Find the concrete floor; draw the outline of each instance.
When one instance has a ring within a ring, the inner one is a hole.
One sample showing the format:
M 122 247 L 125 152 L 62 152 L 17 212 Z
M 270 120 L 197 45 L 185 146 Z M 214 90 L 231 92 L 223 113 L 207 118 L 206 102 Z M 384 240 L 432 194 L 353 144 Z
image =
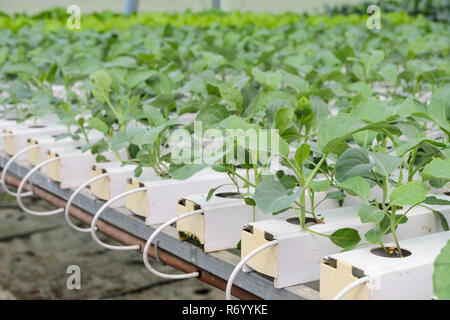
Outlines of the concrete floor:
M 75 232 L 66 225 L 63 217 L 59 215 L 46 217 L 35 217 L 24 213 L 17 208 L 15 200 L 4 193 L 0 193 L 0 300 L 9 299 L 193 299 L 224 299 L 223 292 L 196 279 L 182 280 L 166 280 L 155 277 L 145 269 L 140 255 L 135 252 L 115 252 L 104 249 L 93 242 L 89 234 Z M 71 290 L 67 289 L 67 280 L 70 275 L 65 272 L 70 265 L 78 265 L 81 270 L 81 290 Z M 29 199 L 26 204 L 30 207 L 43 210 L 49 209 L 50 205 L 43 201 Z M 180 272 L 168 266 L 162 266 L 155 262 L 155 267 L 164 272 L 173 273 Z

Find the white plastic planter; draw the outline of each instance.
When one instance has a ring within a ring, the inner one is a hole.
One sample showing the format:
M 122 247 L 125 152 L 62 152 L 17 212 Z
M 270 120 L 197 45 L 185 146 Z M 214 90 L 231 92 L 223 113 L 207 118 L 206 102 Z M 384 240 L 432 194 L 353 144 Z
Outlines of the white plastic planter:
M 181 219 L 177 221 L 177 230 L 180 235 L 180 239 L 185 240 L 181 234 L 185 234 L 198 240 L 203 246 L 204 252 L 211 252 L 235 248 L 241 239 L 241 229 L 244 224 L 252 222 L 254 218 L 258 221 L 269 219 L 273 219 L 273 215 L 265 214 L 256 208 L 254 217 L 252 207 L 245 204 L 244 200 L 239 198 L 226 196 L 236 193 L 227 191 L 215 194 L 208 202 L 206 194 L 187 196 L 178 201 L 177 210 L 177 215 L 180 216 L 188 212 L 201 209 L 203 213 Z M 296 214 L 291 211 L 287 211 L 279 215 L 280 218 L 292 217 Z
M 3 134 L 6 134 L 3 139 L 3 150 L 9 155 L 13 155 L 27 146 L 27 142 L 29 138 L 33 137 L 46 135 L 47 136 L 55 135 L 63 133 L 67 131 L 67 127 L 56 125 L 49 126 L 24 126 L 9 128 L 10 129 L 3 128 Z
M 57 158 L 58 160 L 47 164 L 46 169 L 46 175 L 53 180 L 60 183 L 60 187 L 64 189 L 77 187 L 90 178 L 90 167 L 96 163 L 96 155 L 92 155 L 89 151 L 83 153 L 80 149 L 74 148 L 50 148 L 47 153 L 47 160 Z M 114 159 L 113 154 L 105 153 L 106 158 L 110 160 Z
M 126 191 L 126 180 L 132 177 L 136 168 L 136 165 L 132 165 L 122 166 L 120 161 L 111 161 L 113 162 L 102 163 L 98 163 L 92 166 L 90 172 L 91 178 L 106 174 L 108 175 L 104 179 L 96 180 L 90 184 L 90 190 L 94 196 L 102 200 L 107 201 L 116 196 Z M 109 207 L 121 207 L 125 206 L 125 199 L 119 199 Z M 146 173 L 145 167 L 142 172 Z
M 244 224 L 256 221 L 292 217 L 296 216 L 294 211 L 287 211 L 282 214 L 275 216 L 269 214 L 265 214 L 256 208 L 254 220 L 252 207 L 245 204 L 244 200 L 234 197 L 225 197 L 230 193 L 222 191 L 217 193 L 208 201 L 206 201 L 207 194 L 193 195 L 185 197 L 178 202 L 177 211 L 178 216 L 194 210 L 203 209 L 203 213 L 182 219 L 177 222 L 177 230 L 182 240 L 181 232 L 196 239 L 199 243 L 203 245 L 205 252 L 211 252 L 235 248 L 238 243 L 241 239 L 241 229 Z M 339 201 L 332 199 L 326 199 L 318 206 L 316 210 L 326 210 L 339 208 Z M 344 206 L 361 205 L 365 203 L 359 197 L 347 196 L 344 201 Z M 320 192 L 315 195 L 315 204 L 325 198 L 326 192 Z M 307 210 L 311 206 L 309 197 L 307 194 L 305 198 Z M 373 187 L 373 196 L 377 195 L 377 189 Z
M 40 147 L 28 151 L 27 156 L 28 162 L 33 166 L 37 165 L 46 159 L 49 150 L 62 147 L 67 148 L 77 148 L 83 146 L 87 142 L 83 139 L 76 141 L 68 138 L 61 140 L 55 141 L 55 137 L 43 136 L 39 136 L 28 139 L 28 146 L 36 145 L 40 145 Z M 94 132 L 89 134 L 90 142 L 96 142 L 102 137 L 101 133 Z
M 91 228 L 81 228 L 72 223 L 69 212 L 72 202 L 83 189 L 89 186 L 92 194 L 96 197 L 107 201 L 108 207 L 122 207 L 125 205 L 125 201 L 123 197 L 120 197 L 125 191 L 125 185 L 126 179 L 132 176 L 137 165 L 122 166 L 121 161 L 111 161 L 113 162 L 102 163 L 98 163 L 92 166 L 90 170 L 91 178 L 81 184 L 72 194 L 67 202 L 64 210 L 66 222 L 75 230 L 82 232 L 87 232 L 91 231 Z M 109 200 L 119 197 L 118 200 L 111 203 Z
M 10 130 L 13 128 L 23 128 L 25 124 L 21 123 L 17 123 L 16 120 L 11 120 L 3 119 L 1 120 L 0 121 L 0 138 L 1 136 L 0 143 L 0 151 L 3 151 L 4 145 L 4 138 L 9 134 L 5 134 L 4 130 Z
M 285 220 L 272 219 L 248 224 L 242 229 L 241 256 L 245 257 L 248 253 L 273 240 L 277 240 L 278 244 L 267 249 L 251 259 L 247 264 L 249 268 L 274 278 L 274 284 L 276 288 L 280 288 L 312 281 L 319 279 L 320 273 L 319 267 L 323 257 L 343 250 L 332 243 L 327 237 L 316 235 L 310 232 L 301 230 L 299 225 L 290 223 Z M 325 220 L 325 224 L 318 224 L 308 227 L 314 231 L 328 235 L 341 228 L 353 228 L 357 230 L 362 238 L 367 231 L 373 228 L 375 224 L 362 224 L 357 214 L 360 207 L 345 207 L 337 209 L 322 211 L 321 215 Z M 422 207 L 415 207 L 408 212 L 408 223 L 399 225 L 397 229 L 397 236 L 400 240 L 443 231 L 440 222 L 430 210 Z M 441 212 L 448 218 L 450 214 L 450 206 L 429 206 Z M 392 241 L 392 234 L 385 236 L 384 241 Z M 399 210 L 399 214 L 405 211 Z
M 46 159 L 46 155 L 49 150 L 53 148 L 65 147 L 66 148 L 72 147 L 73 148 L 80 147 L 84 142 L 79 141 L 75 141 L 71 139 L 67 139 L 56 141 L 54 137 L 42 136 L 44 137 L 37 137 L 28 139 L 28 147 L 34 146 L 38 146 L 38 147 L 28 150 L 26 156 L 29 163 L 33 166 L 37 165 Z
M 126 207 L 135 214 L 146 218 L 146 224 L 160 224 L 166 222 L 167 220 L 176 216 L 177 204 L 178 200 L 187 194 L 198 193 L 208 193 L 210 189 L 223 184 L 227 184 L 232 183 L 226 174 L 217 172 L 211 169 L 206 168 L 188 179 L 184 180 L 164 179 L 153 173 L 148 173 L 138 178 L 132 178 L 127 181 L 126 188 L 128 191 L 144 187 L 147 191 L 131 194 L 126 197 Z
M 381 299 L 386 300 L 430 299 L 434 296 L 433 292 L 432 277 L 434 269 L 434 262 L 441 250 L 450 239 L 450 232 L 447 231 L 401 241 L 400 246 L 411 254 L 402 258 L 395 258 L 377 255 L 372 252 L 377 247 L 365 248 L 336 254 L 326 257 L 321 265 L 320 280 L 320 299 L 326 299 L 377 300 Z M 357 285 L 357 281 L 361 284 L 349 291 L 351 287 Z M 387 247 L 395 245 L 391 243 L 385 246 Z

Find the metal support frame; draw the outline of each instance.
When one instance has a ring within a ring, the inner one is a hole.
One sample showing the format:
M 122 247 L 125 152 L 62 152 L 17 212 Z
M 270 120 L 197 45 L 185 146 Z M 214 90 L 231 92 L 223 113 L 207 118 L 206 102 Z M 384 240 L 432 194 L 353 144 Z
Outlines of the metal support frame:
M 137 12 L 139 5 L 139 0 L 126 0 L 125 9 L 125 14 L 129 15 Z
M 220 9 L 218 10 L 222 9 L 222 7 L 221 0 L 212 0 L 212 8 L 215 9 Z
M 226 283 L 233 270 L 240 260 L 240 256 L 234 250 L 211 253 L 206 253 L 199 247 L 189 242 L 179 240 L 175 227 L 170 227 L 159 234 L 158 255 L 163 262 L 187 273 L 199 271 L 201 280 L 219 288 L 225 291 Z M 241 299 L 259 298 L 268 299 L 286 299 L 290 300 L 319 299 L 318 291 L 314 289 L 309 285 L 301 285 L 280 289 L 275 288 L 272 279 L 255 272 L 241 273 L 235 279 L 232 294 Z M 145 242 L 158 227 L 145 224 L 142 218 L 133 215 L 129 215 L 125 209 L 109 208 L 102 214 L 102 220 L 98 222 L 99 231 L 116 240 L 126 245 L 132 245 L 141 244 L 141 248 L 145 246 Z M 73 192 L 71 189 L 61 189 L 59 184 L 38 173 L 31 178 L 34 194 L 59 207 L 64 207 Z M 70 210 L 71 215 L 89 225 L 95 212 L 101 207 L 104 202 L 92 199 L 88 192 L 78 194 Z M 20 180 L 30 169 L 28 165 L 15 163 L 10 168 L 7 183 L 18 186 Z M 9 158 L 3 154 L 0 154 L 0 167 L 2 168 Z M 154 256 L 153 245 L 149 252 L 150 256 Z

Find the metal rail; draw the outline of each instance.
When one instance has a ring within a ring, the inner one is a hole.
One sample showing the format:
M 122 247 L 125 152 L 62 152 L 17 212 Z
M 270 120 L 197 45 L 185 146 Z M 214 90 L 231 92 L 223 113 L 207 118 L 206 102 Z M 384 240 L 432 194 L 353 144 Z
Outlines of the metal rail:
M 200 279 L 222 290 L 226 288 L 226 281 L 240 260 L 239 255 L 234 250 L 211 253 L 204 253 L 200 247 L 186 241 L 179 241 L 175 227 L 169 227 L 159 235 L 158 254 L 163 262 L 185 272 L 200 271 Z M 245 273 L 240 272 L 235 279 L 232 294 L 241 299 L 254 299 L 258 297 L 264 299 L 276 300 L 281 299 L 319 299 L 318 291 L 312 288 L 317 286 L 317 282 L 310 285 L 300 285 L 282 289 L 274 288 L 273 279 L 255 272 Z M 120 208 L 121 209 L 107 209 L 102 215 L 102 220 L 98 224 L 100 231 L 110 237 L 126 245 L 144 244 L 157 227 L 146 225 L 143 219 L 129 214 L 128 210 Z M 59 184 L 38 173 L 36 173 L 31 179 L 36 195 L 59 207 L 64 207 L 73 190 L 60 188 Z M 73 203 L 70 214 L 89 225 L 93 215 L 105 202 L 93 199 L 86 193 L 80 193 Z M 7 176 L 7 182 L 13 185 L 17 185 L 30 169 L 26 164 L 14 163 L 10 168 L 9 172 L 18 178 Z M 9 158 L 0 153 L 0 168 L 4 166 Z M 153 247 L 149 251 L 149 255 L 154 257 Z

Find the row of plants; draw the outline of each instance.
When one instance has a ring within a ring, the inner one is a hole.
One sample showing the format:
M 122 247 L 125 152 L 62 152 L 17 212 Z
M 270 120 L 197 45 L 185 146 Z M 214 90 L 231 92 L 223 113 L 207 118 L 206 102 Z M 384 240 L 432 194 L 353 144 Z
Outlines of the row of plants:
M 189 26 L 207 28 L 217 24 L 224 27 L 240 27 L 250 26 L 274 29 L 280 27 L 301 22 L 315 25 L 324 24 L 330 26 L 343 23 L 352 24 L 357 24 L 365 22 L 368 16 L 365 12 L 348 15 L 336 15 L 332 17 L 325 15 L 313 15 L 290 13 L 285 13 L 276 15 L 267 13 L 258 13 L 233 11 L 229 13 L 216 10 L 210 10 L 197 13 L 187 11 L 183 13 L 161 13 L 153 12 L 136 15 L 126 16 L 122 14 L 106 11 L 99 13 L 82 13 L 80 19 L 82 30 L 90 29 L 101 32 L 120 29 L 125 30 L 137 24 L 150 27 L 169 25 L 175 27 Z M 0 28 L 6 28 L 17 31 L 26 26 L 44 25 L 45 31 L 56 31 L 67 26 L 68 15 L 65 8 L 56 8 L 34 15 L 29 15 L 21 13 L 9 14 L 0 11 Z M 383 15 L 383 22 L 396 25 L 414 21 L 405 12 L 396 12 Z
M 240 22 L 229 25 L 219 23 L 196 26 L 193 16 L 201 20 L 218 13 L 175 15 L 175 19 L 192 20 L 186 25 L 169 24 L 148 26 L 131 24 L 127 29 L 107 27 L 105 32 L 91 30 L 74 32 L 60 27 L 48 33 L 45 24 L 26 25 L 16 30 L 2 29 L 0 41 L 5 44 L 0 50 L 2 108 L 5 113 L 14 113 L 23 121 L 34 121 L 53 113 L 68 130 L 56 139 L 86 140 L 82 150 L 96 155 L 98 162 L 106 161 L 105 152 L 113 152 L 124 165 L 136 164 L 135 176 L 140 176 L 143 167 L 150 167 L 162 178 L 184 180 L 207 167 L 226 173 L 247 205 L 275 215 L 290 209 L 296 212 L 302 229 L 311 232 L 306 218 L 311 217 L 318 223 L 326 223 L 317 214 L 316 193 L 326 193 L 326 198 L 342 202 L 350 195 L 359 197 L 366 203 L 358 212 L 362 222 L 374 224 L 374 228 L 362 236 L 355 230 L 348 228 L 337 230 L 331 235 L 320 234 L 345 250 L 368 244 L 380 244 L 388 254 L 402 256 L 401 246 L 396 237 L 396 228 L 407 221 L 407 213 L 414 207 L 450 203 L 429 195 L 430 187 L 445 190 L 450 180 L 450 140 L 449 25 L 406 17 L 407 24 L 398 20 L 385 25 L 387 32 L 371 32 L 361 17 L 351 22 L 340 17 L 326 19 L 336 26 L 311 21 L 326 21 L 320 15 L 278 26 L 249 24 L 245 15 L 222 15 Z M 192 134 L 199 123 L 202 130 L 214 129 L 224 132 L 231 129 L 257 133 L 270 129 L 276 129 L 277 146 L 249 141 L 245 135 L 233 137 L 233 149 L 218 148 L 213 156 L 217 161 L 210 163 L 175 163 L 172 135 L 180 127 Z M 271 171 L 270 155 L 281 159 L 281 168 L 276 172 Z M 382 239 L 390 232 L 397 248 L 385 248 Z M 89 131 L 102 132 L 103 138 L 94 142 L 89 141 Z M 445 231 L 449 229 L 443 214 L 430 208 L 440 220 Z M 370 198 L 371 188 L 380 188 L 382 198 Z M 235 156 L 236 148 L 248 155 L 242 160 Z M 245 168 L 246 175 L 239 175 L 237 168 Z M 396 213 L 403 208 L 408 208 L 403 214 Z M 210 191 L 210 196 L 222 186 Z M 308 196 L 311 206 L 305 205 Z

